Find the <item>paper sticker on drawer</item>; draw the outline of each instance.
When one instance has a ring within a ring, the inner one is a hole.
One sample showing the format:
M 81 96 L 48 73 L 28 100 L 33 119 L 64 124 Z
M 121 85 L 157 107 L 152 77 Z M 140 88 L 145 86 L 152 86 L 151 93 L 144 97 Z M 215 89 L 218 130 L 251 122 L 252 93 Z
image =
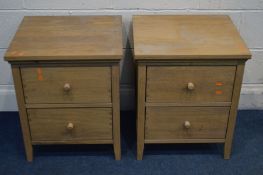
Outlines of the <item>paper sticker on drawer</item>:
M 42 69 L 41 68 L 37 68 L 37 77 L 39 81 L 42 81 L 43 80 L 43 76 Z
M 223 91 L 221 90 L 217 90 L 214 92 L 218 95 L 224 94 L 223 93 Z
M 216 86 L 222 86 L 224 84 L 221 82 L 216 82 L 216 84 L 215 82 Z

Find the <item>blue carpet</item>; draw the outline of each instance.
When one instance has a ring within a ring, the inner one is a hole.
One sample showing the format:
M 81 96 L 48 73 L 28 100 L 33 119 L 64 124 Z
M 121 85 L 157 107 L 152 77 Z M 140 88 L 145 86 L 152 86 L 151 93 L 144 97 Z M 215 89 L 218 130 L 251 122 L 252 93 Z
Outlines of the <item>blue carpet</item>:
M 219 175 L 227 175 L 231 174 L 238 175 L 263 175 L 263 111 L 246 110 L 239 111 L 233 147 L 232 156 L 230 160 L 223 160 L 223 144 L 182 144 L 160 145 L 146 145 L 144 157 L 143 161 L 136 161 L 135 123 L 135 115 L 131 112 L 122 112 L 122 161 L 115 161 L 113 155 L 113 150 L 112 145 L 84 145 L 58 146 L 35 146 L 35 157 L 33 163 L 28 163 L 25 158 L 23 145 L 18 116 L 17 112 L 0 112 L 0 175 L 71 175 L 104 174 L 124 175 L 145 174 L 160 174 L 165 175 L 174 174 L 197 174 L 204 175 L 208 174 Z

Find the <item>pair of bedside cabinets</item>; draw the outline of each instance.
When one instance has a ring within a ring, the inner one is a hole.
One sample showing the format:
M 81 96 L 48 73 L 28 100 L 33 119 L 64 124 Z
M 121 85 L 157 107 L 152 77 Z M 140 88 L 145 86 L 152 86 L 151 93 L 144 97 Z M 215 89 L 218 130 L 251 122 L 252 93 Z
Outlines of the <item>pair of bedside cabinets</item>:
M 32 162 L 33 156 L 33 145 L 46 144 L 113 144 L 116 161 L 121 159 L 120 132 L 120 103 L 119 88 L 120 68 L 119 63 L 123 56 L 122 31 L 122 20 L 120 16 L 85 16 L 55 17 L 25 17 L 18 30 L 4 58 L 11 63 L 14 81 L 27 160 Z M 144 144 L 171 143 L 224 143 L 224 158 L 229 160 L 230 154 L 245 61 L 251 57 L 250 53 L 228 16 L 183 16 L 167 15 L 161 16 L 153 15 L 151 16 L 133 16 L 133 34 L 134 58 L 137 70 L 137 159 L 141 160 L 143 156 Z

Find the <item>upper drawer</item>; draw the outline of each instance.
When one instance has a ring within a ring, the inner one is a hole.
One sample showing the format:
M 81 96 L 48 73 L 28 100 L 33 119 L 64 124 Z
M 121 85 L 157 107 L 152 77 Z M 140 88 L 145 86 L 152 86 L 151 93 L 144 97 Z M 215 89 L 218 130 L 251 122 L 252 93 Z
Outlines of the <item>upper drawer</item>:
M 231 102 L 232 93 L 234 81 L 236 66 L 148 66 L 147 69 L 147 79 L 146 102 L 166 102 L 183 103 L 216 102 Z
M 35 67 L 33 68 L 21 68 L 21 72 L 26 103 L 94 103 L 111 102 L 111 67 L 47 67 L 39 68 Z

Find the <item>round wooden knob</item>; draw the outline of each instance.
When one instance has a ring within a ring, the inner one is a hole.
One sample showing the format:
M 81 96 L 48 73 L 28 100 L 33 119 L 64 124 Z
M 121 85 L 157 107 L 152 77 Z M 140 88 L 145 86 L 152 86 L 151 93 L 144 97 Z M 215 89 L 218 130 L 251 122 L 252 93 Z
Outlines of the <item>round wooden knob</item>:
M 194 90 L 195 86 L 192 82 L 189 82 L 187 85 L 188 90 Z
M 187 129 L 189 129 L 191 127 L 191 123 L 189 121 L 185 121 L 184 123 L 184 127 Z
M 67 129 L 69 130 L 73 130 L 74 128 L 74 124 L 70 122 L 70 123 L 67 124 Z
M 64 86 L 64 91 L 70 91 L 71 87 L 69 83 L 65 83 Z

